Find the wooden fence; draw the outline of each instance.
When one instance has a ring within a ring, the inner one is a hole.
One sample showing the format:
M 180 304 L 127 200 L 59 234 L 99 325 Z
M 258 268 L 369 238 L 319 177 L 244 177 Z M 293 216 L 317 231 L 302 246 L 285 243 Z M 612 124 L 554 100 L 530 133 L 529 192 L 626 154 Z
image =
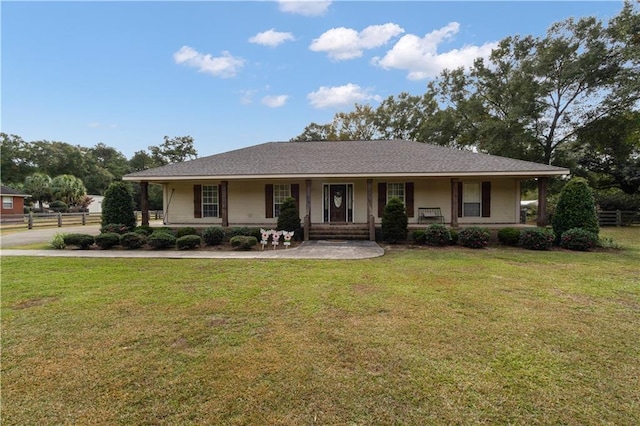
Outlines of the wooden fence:
M 614 211 L 598 211 L 598 217 L 600 226 L 628 226 L 640 224 L 640 212 L 636 211 L 626 211 L 616 210 Z
M 17 214 L 13 215 L 5 214 L 0 217 L 0 221 L 2 228 L 6 229 L 13 228 L 22 228 L 26 226 L 29 230 L 35 227 L 52 227 L 75 226 L 91 224 L 100 224 L 102 219 L 102 213 L 30 213 L 28 214 Z M 163 215 L 163 211 L 149 211 L 150 220 L 155 220 L 162 219 Z M 136 217 L 139 224 L 141 220 L 141 212 L 137 211 Z

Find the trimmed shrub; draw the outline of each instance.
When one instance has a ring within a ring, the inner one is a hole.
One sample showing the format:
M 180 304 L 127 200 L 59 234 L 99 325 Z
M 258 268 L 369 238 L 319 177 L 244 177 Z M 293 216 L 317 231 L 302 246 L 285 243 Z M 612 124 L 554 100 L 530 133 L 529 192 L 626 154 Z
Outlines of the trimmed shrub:
M 582 251 L 587 251 L 599 245 L 599 240 L 598 235 L 580 228 L 573 228 L 564 232 L 561 237 L 560 246 L 569 250 Z
M 155 229 L 150 226 L 146 225 L 139 225 L 141 226 L 137 226 L 133 231 L 134 232 L 140 233 L 145 235 L 146 236 L 150 235 L 154 230 Z
M 142 232 L 137 231 L 127 233 L 122 235 L 120 243 L 123 248 L 130 249 L 137 249 L 144 246 L 147 242 L 147 236 Z
M 466 247 L 471 248 L 482 248 L 487 246 L 489 241 L 490 235 L 489 229 L 474 226 L 462 229 L 458 234 L 460 244 Z
M 100 230 L 101 233 L 112 233 L 123 234 L 129 232 L 129 230 L 127 226 L 123 224 L 117 224 L 113 223 L 111 224 L 107 224 L 102 226 Z
M 162 230 L 155 230 L 149 237 L 147 241 L 150 246 L 155 249 L 162 249 L 175 247 L 176 243 L 176 238 L 172 233 Z
M 451 234 L 449 230 L 445 225 L 439 224 L 432 224 L 427 227 L 425 231 L 425 241 L 427 245 L 436 246 L 445 246 L 450 244 L 451 240 Z
M 63 238 L 65 246 L 75 246 L 81 249 L 88 249 L 92 245 L 93 245 L 95 241 L 94 236 L 88 234 L 74 233 L 69 234 L 64 234 Z
M 296 201 L 293 197 L 288 197 L 283 203 L 280 208 L 280 211 L 277 222 L 277 230 L 294 231 L 294 239 L 299 239 L 302 234 L 301 231 L 301 223 L 300 216 Z
M 382 230 L 382 237 L 384 241 L 391 243 L 395 243 L 406 240 L 408 231 L 408 220 L 404 204 L 399 198 L 391 198 L 384 209 L 381 226 Z
M 68 205 L 62 201 L 57 200 L 50 203 L 49 204 L 49 209 L 57 213 L 64 213 L 68 212 Z
M 220 245 L 223 241 L 225 237 L 225 231 L 220 227 L 208 227 L 203 230 L 202 235 L 202 239 L 206 245 Z
M 181 250 L 184 249 L 191 249 L 200 246 L 202 242 L 202 238 L 198 235 L 188 234 L 177 238 L 176 243 L 176 247 Z
M 230 239 L 236 236 L 254 236 L 258 241 L 261 237 L 260 229 L 251 227 L 235 227 L 227 230 L 226 236 Z
M 231 238 L 230 242 L 233 247 L 238 250 L 249 250 L 257 244 L 257 239 L 252 236 L 245 236 L 239 235 Z
M 65 248 L 66 246 L 64 240 L 64 234 L 60 233 L 56 233 L 53 237 L 50 243 L 53 248 L 56 249 L 61 250 Z
M 451 237 L 450 245 L 455 245 L 457 244 L 459 239 L 459 235 L 458 231 L 454 229 L 449 229 Z
M 107 232 L 108 233 L 101 233 L 95 237 L 95 244 L 102 249 L 109 249 L 115 246 L 120 244 L 120 234 Z
M 415 244 L 422 245 L 426 244 L 426 232 L 423 230 L 417 230 L 412 232 L 412 239 Z
M 197 231 L 195 228 L 191 227 L 185 227 L 181 228 L 178 228 L 175 232 L 175 236 L 178 238 L 188 235 L 197 235 Z
M 111 183 L 105 192 L 102 204 L 102 224 L 105 225 L 114 223 L 125 225 L 130 230 L 134 229 L 136 225 L 135 204 L 130 185 L 125 182 L 120 181 Z
M 155 232 L 162 232 L 170 234 L 175 236 L 174 230 L 172 228 L 168 227 L 160 227 L 156 228 L 152 228 L 152 230 L 151 234 L 153 234 Z
M 515 228 L 503 228 L 498 231 L 497 235 L 499 242 L 505 245 L 514 246 L 518 245 L 520 237 L 521 231 Z
M 563 188 L 560 194 L 559 200 L 552 218 L 552 224 L 557 243 L 559 243 L 562 235 L 565 231 L 574 228 L 580 228 L 598 235 L 599 231 L 599 226 L 594 197 L 593 193 L 587 182 L 584 178 L 572 178 Z
M 537 228 L 529 228 L 521 230 L 519 241 L 519 245 L 524 248 L 532 250 L 549 250 L 552 246 L 555 240 L 555 235 L 552 229 L 539 227 Z

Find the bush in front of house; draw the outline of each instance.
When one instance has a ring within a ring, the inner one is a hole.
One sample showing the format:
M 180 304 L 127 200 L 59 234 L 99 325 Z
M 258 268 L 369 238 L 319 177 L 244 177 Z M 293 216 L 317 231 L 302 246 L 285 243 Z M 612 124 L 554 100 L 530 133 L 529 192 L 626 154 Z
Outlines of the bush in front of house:
M 162 249 L 171 248 L 175 247 L 176 243 L 176 237 L 172 233 L 165 230 L 156 230 L 149 236 L 147 242 L 152 248 L 157 249 Z
M 195 248 L 200 246 L 202 242 L 202 238 L 198 235 L 188 234 L 177 238 L 176 243 L 176 248 L 180 250 L 189 249 Z
M 449 229 L 451 237 L 450 245 L 456 245 L 458 242 L 459 238 L 459 234 L 457 230 L 453 229 Z
M 414 243 L 414 244 L 421 245 L 425 245 L 426 243 L 426 234 L 424 230 L 415 230 L 417 231 L 413 231 L 411 237 Z
M 575 177 L 571 179 L 561 190 L 559 199 L 552 220 L 552 224 L 556 239 L 556 243 L 560 243 L 561 236 L 566 231 L 573 228 L 580 228 L 598 235 L 599 231 L 599 225 L 593 192 L 584 178 Z
M 582 251 L 587 251 L 599 245 L 599 239 L 597 234 L 580 228 L 573 228 L 564 232 L 561 237 L 560 246 L 569 250 Z
M 178 228 L 175 232 L 175 236 L 178 238 L 188 235 L 197 235 L 197 231 L 195 228 L 191 227 L 185 227 L 181 228 Z
M 233 248 L 239 250 L 249 250 L 257 245 L 257 239 L 253 236 L 247 236 L 239 235 L 231 238 L 230 242 Z
M 63 239 L 65 246 L 75 246 L 81 249 L 87 249 L 94 244 L 95 240 L 94 236 L 88 234 L 74 233 L 64 234 Z
M 123 234 L 129 232 L 129 230 L 127 226 L 123 224 L 119 223 L 111 223 L 109 224 L 103 225 L 100 229 L 101 234 L 102 233 L 112 233 Z
M 155 229 L 148 225 L 139 225 L 141 226 L 137 226 L 133 231 L 134 232 L 144 234 L 145 236 L 149 236 L 154 230 Z
M 127 249 L 137 249 L 143 247 L 147 242 L 147 236 L 143 232 L 139 232 L 136 228 L 136 231 L 127 233 L 122 235 L 120 242 L 121 246 Z
M 451 234 L 449 229 L 445 225 L 441 224 L 432 224 L 427 227 L 425 231 L 425 244 L 432 246 L 443 246 L 450 245 L 451 239 Z
M 121 236 L 117 233 L 107 232 L 99 234 L 95 238 L 95 244 L 102 249 L 109 249 L 120 244 L 120 240 Z
M 220 227 L 214 226 L 206 228 L 202 231 L 202 238 L 205 244 L 213 246 L 216 245 L 220 245 L 223 241 L 225 237 L 225 231 Z
M 408 219 L 404 204 L 400 199 L 394 197 L 390 199 L 387 205 L 385 206 L 382 218 L 381 227 L 383 240 L 390 243 L 396 243 L 406 240 L 408 231 Z
M 294 239 L 300 239 L 301 233 L 301 223 L 300 216 L 296 201 L 293 197 L 287 197 L 281 205 L 276 230 L 294 231 Z
M 480 227 L 474 226 L 472 227 L 465 228 L 459 231 L 458 236 L 460 244 L 465 247 L 472 248 L 482 248 L 487 246 L 490 238 L 490 233 L 488 229 Z
M 517 246 L 519 242 L 521 231 L 515 228 L 503 228 L 498 231 L 497 235 L 499 242 L 505 245 L 513 246 Z
M 552 229 L 546 228 L 538 227 L 536 228 L 529 228 L 521 230 L 519 241 L 519 245 L 524 248 L 531 250 L 549 250 L 552 246 L 555 240 L 555 235 Z
M 260 229 L 251 227 L 235 227 L 233 228 L 228 228 L 225 233 L 225 236 L 230 239 L 236 236 L 251 236 L 256 238 L 258 241 L 261 237 Z
M 120 181 L 111 183 L 105 192 L 102 204 L 102 225 L 112 224 L 114 223 L 118 224 L 120 223 L 126 226 L 130 230 L 134 229 L 136 225 L 135 207 L 135 203 L 133 198 L 131 186 L 125 182 Z

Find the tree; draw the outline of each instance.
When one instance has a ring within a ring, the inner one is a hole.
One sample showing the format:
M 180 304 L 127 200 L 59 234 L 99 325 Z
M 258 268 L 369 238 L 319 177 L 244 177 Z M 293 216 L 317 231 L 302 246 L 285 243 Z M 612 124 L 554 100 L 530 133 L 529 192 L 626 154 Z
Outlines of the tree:
M 296 204 L 296 200 L 292 197 L 288 197 L 283 203 L 280 208 L 280 211 L 277 222 L 277 230 L 293 231 L 295 232 L 294 236 L 298 238 L 300 237 L 301 223 L 299 212 Z
M 175 163 L 197 158 L 197 152 L 194 146 L 194 142 L 192 136 L 183 136 L 171 138 L 164 136 L 164 143 L 158 146 L 150 146 L 148 147 L 151 153 L 151 156 L 157 165 L 163 165 Z
M 408 218 L 406 212 L 404 203 L 398 198 L 391 198 L 384 209 L 381 226 L 382 228 L 382 236 L 384 240 L 390 243 L 395 243 L 406 240 L 408 232 Z
M 598 189 L 618 188 L 628 194 L 635 194 L 640 193 L 640 112 L 628 112 L 617 115 L 604 117 L 593 122 L 578 131 L 574 150 L 580 173 L 585 176 L 589 177 Z
M 406 92 L 402 92 L 396 97 L 390 96 L 383 101 L 375 111 L 373 120 L 379 139 L 413 140 L 420 141 L 427 141 L 423 129 L 427 123 L 438 109 L 437 103 L 432 92 L 427 92 L 421 96 L 413 96 Z
M 52 187 L 51 189 L 52 180 L 49 176 L 43 173 L 33 173 L 25 178 L 24 187 L 25 191 L 30 194 L 33 200 L 39 204 L 41 211 L 45 211 L 42 203 L 52 201 Z
M 563 233 L 573 228 L 580 228 L 598 235 L 599 231 L 599 225 L 593 192 L 584 178 L 577 177 L 571 179 L 563 188 L 560 193 L 559 199 L 552 220 L 552 225 L 556 238 L 556 242 L 559 242 Z
M 105 192 L 102 204 L 102 227 L 111 224 L 122 224 L 132 230 L 136 225 L 135 206 L 130 186 L 126 182 L 119 181 L 111 184 Z
M 321 125 L 314 122 L 306 126 L 303 132 L 299 135 L 291 139 L 291 141 L 301 141 L 305 142 L 312 141 L 323 141 L 338 140 L 338 135 L 337 137 L 336 131 L 332 123 L 325 124 Z
M 574 140 L 577 130 L 599 118 L 635 106 L 640 98 L 640 69 L 632 59 L 636 51 L 629 48 L 623 36 L 622 26 L 614 17 L 609 26 L 618 30 L 605 28 L 602 22 L 592 17 L 575 20 L 571 18 L 553 25 L 544 38 L 522 37 L 508 37 L 501 41 L 486 63 L 483 59 L 476 60 L 468 75 L 463 69 L 445 71 L 437 81 L 428 86 L 439 95 L 447 110 L 463 123 L 452 136 L 458 145 L 474 144 L 480 151 L 552 164 L 558 162 L 556 158 Z M 635 21 L 636 16 L 628 2 L 621 14 L 626 17 L 624 22 Z
M 28 144 L 19 136 L 0 133 L 0 169 L 2 173 L 2 182 L 8 185 L 14 186 L 18 183 L 23 183 L 26 177 L 37 170 L 28 157 Z
M 143 150 L 139 150 L 141 151 L 136 151 L 132 157 L 129 161 L 129 167 L 132 172 L 140 171 L 145 170 L 159 166 L 151 156 L 149 153 Z
M 86 189 L 81 179 L 69 174 L 65 174 L 54 177 L 51 182 L 51 188 L 52 198 L 66 203 L 69 207 L 78 206 L 83 201 L 86 194 Z
M 375 124 L 374 110 L 368 105 L 355 104 L 354 110 L 348 113 L 339 112 L 334 117 L 332 125 L 337 134 L 337 140 L 345 141 L 346 140 L 369 140 L 380 139 L 380 135 Z

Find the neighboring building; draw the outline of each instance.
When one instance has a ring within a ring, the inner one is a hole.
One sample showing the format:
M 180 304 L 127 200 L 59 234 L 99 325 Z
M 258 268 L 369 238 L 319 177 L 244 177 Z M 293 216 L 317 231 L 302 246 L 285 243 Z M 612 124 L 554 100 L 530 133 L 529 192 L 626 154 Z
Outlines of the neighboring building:
M 0 195 L 2 198 L 2 204 L 0 214 L 24 214 L 24 198 L 31 196 L 21 192 L 5 186 L 0 186 Z
M 405 203 L 410 226 L 426 223 L 425 208 L 435 208 L 440 221 L 451 226 L 489 225 L 506 226 L 520 223 L 520 181 L 537 177 L 539 183 L 540 203 L 544 212 L 547 177 L 569 175 L 569 169 L 410 141 L 379 141 L 272 142 L 125 175 L 124 180 L 141 182 L 144 199 L 149 182 L 163 185 L 164 203 L 164 220 L 167 225 L 275 226 L 281 203 L 290 196 L 296 199 L 305 228 L 305 238 L 312 237 L 315 228 L 347 226 L 367 228 L 369 238 L 373 239 L 388 198 L 398 197 Z M 542 214 L 539 221 L 546 222 L 546 216 Z

